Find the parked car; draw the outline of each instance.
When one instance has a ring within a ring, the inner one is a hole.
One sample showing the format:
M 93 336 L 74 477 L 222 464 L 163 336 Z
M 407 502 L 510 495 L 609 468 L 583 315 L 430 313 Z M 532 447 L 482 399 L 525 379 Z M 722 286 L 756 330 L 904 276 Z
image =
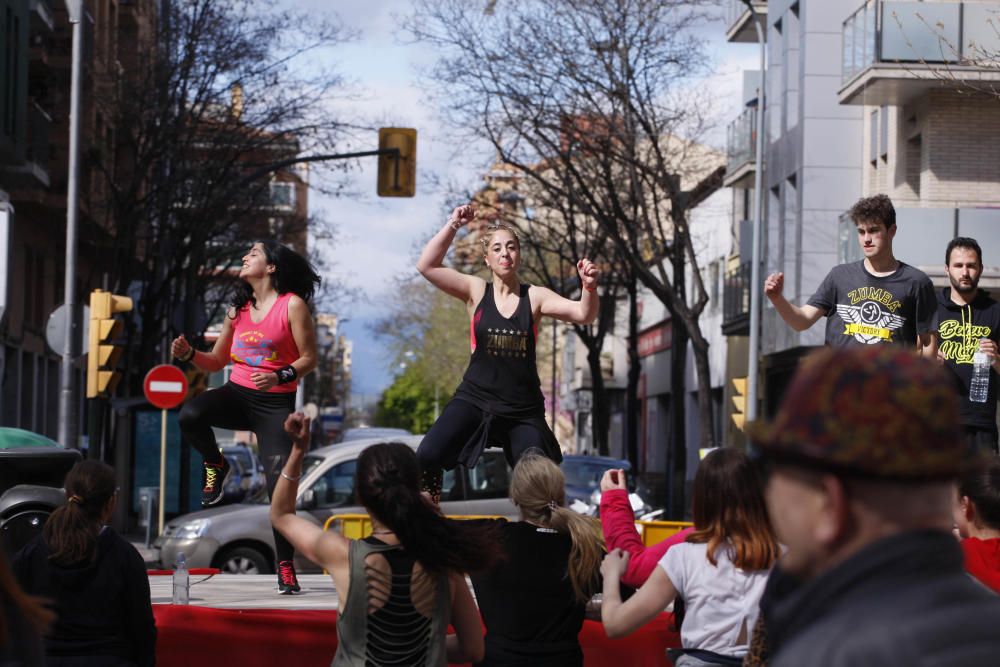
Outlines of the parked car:
M 0 427 L 0 542 L 9 557 L 39 533 L 51 512 L 65 502 L 63 483 L 66 474 L 81 457 L 80 451 L 65 448 L 57 442 L 36 433 L 15 428 Z
M 227 573 L 259 574 L 274 572 L 274 546 L 267 499 L 211 508 L 177 517 L 166 525 L 163 535 L 154 542 L 154 556 L 164 568 L 174 567 L 179 552 L 184 552 L 188 567 L 217 567 Z M 365 512 L 355 501 L 353 485 L 357 459 L 365 448 L 381 442 L 398 441 L 416 449 L 423 436 L 365 439 L 316 449 L 306 454 L 297 499 L 298 514 L 321 526 L 331 515 Z M 515 520 L 519 513 L 508 497 L 510 471 L 500 449 L 490 449 L 485 452 L 475 467 L 469 470 L 459 467 L 444 474 L 441 508 L 447 515 L 501 515 Z M 319 567 L 296 554 L 296 569 L 303 573 L 320 571 Z
M 567 504 L 571 505 L 575 499 L 583 503 L 591 503 L 595 491 L 599 492 L 601 479 L 606 471 L 610 469 L 624 469 L 628 474 L 631 470 L 631 465 L 627 460 L 601 456 L 581 455 L 565 455 L 561 465 L 566 481 L 566 495 Z M 627 474 L 626 478 L 630 493 L 634 491 L 636 482 L 632 475 Z
M 410 431 L 401 428 L 383 427 L 366 427 L 360 427 L 348 428 L 343 432 L 338 440 L 339 443 L 354 441 L 363 439 L 378 438 L 386 440 L 390 440 L 413 435 Z
M 256 454 L 246 443 L 238 442 L 238 443 L 221 447 L 221 451 L 233 467 L 233 472 L 230 479 L 233 489 L 228 486 L 224 489 L 223 502 L 241 502 L 247 498 L 255 497 L 266 488 L 266 481 L 263 466 Z

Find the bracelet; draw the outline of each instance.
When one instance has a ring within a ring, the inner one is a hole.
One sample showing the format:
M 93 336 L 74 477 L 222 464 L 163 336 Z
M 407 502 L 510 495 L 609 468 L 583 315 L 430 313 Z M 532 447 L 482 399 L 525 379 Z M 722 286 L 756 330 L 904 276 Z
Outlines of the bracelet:
M 292 477 L 288 475 L 283 471 L 280 474 L 281 477 L 285 479 L 294 482 L 300 480 L 302 476 L 301 472 L 298 476 Z
M 597 288 L 596 284 L 595 286 L 591 287 L 584 286 L 583 288 L 588 292 L 596 292 Z
M 182 357 L 177 357 L 179 361 L 183 363 L 187 363 L 191 361 L 194 357 L 197 351 L 192 347 L 190 347 L 188 356 Z
M 292 365 L 288 365 L 276 371 L 277 379 L 277 384 L 285 384 L 293 381 L 299 376 L 296 370 Z
M 451 228 L 456 231 L 460 229 L 462 225 L 458 223 L 458 219 L 453 221 L 449 221 L 448 223 Z

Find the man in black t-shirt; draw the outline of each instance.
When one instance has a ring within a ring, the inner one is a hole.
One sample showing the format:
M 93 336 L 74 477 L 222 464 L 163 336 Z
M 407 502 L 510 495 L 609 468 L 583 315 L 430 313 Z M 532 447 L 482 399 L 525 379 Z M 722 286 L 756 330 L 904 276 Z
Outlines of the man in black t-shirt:
M 997 345 L 1000 340 L 1000 304 L 977 286 L 983 269 L 981 248 L 973 238 L 957 237 L 948 244 L 946 251 L 946 266 L 951 286 L 938 292 L 938 334 L 940 341 L 938 354 L 953 378 L 959 395 L 960 416 L 970 452 L 984 450 L 996 453 L 998 449 L 998 431 L 996 422 L 998 371 L 1000 364 Z M 969 399 L 973 367 L 973 354 L 981 349 L 992 361 L 986 402 L 974 402 Z
M 931 281 L 923 272 L 896 259 L 893 254 L 892 242 L 897 230 L 894 208 L 888 196 L 881 194 L 859 200 L 848 212 L 858 230 L 858 240 L 865 258 L 861 261 L 839 265 L 831 270 L 805 306 L 794 306 L 783 295 L 783 273 L 772 273 L 765 282 L 764 291 L 784 321 L 796 331 L 809 329 L 821 316 L 827 316 L 825 344 L 840 347 L 888 343 L 911 346 L 922 356 L 934 359 L 937 349 L 934 324 L 935 320 L 936 302 Z

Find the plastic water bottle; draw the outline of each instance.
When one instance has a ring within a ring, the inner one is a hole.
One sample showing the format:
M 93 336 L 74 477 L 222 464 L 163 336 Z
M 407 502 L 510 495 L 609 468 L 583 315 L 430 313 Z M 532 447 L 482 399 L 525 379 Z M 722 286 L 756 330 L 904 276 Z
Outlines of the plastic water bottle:
M 973 355 L 973 370 L 970 388 L 969 400 L 973 402 L 985 403 L 987 399 L 989 385 L 991 364 L 988 355 L 979 348 Z
M 175 569 L 172 576 L 172 604 L 177 605 L 189 605 L 189 589 L 190 583 L 189 572 L 186 565 L 186 560 L 183 552 L 179 552 Z

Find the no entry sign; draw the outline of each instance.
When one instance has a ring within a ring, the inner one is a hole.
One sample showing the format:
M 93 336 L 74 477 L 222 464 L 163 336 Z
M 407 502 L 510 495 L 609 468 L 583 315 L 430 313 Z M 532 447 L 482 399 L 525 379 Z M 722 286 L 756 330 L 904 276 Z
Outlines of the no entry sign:
M 144 382 L 144 394 L 148 401 L 153 405 L 164 410 L 174 408 L 182 403 L 186 395 L 188 387 L 186 375 L 177 367 L 167 364 L 156 366 L 147 373 Z

